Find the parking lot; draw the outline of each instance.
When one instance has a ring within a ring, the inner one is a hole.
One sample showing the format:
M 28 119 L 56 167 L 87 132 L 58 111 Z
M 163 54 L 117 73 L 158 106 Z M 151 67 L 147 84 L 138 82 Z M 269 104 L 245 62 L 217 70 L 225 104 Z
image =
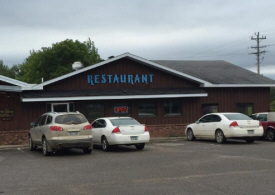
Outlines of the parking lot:
M 0 148 L 0 194 L 105 194 L 274 194 L 275 188 L 274 182 L 275 180 L 275 153 L 275 142 L 257 141 L 252 144 L 248 144 L 244 141 L 234 140 L 230 140 L 226 143 L 221 145 L 217 144 L 213 141 L 199 140 L 191 143 L 184 138 L 182 139 L 175 139 L 155 140 L 151 143 L 145 146 L 145 150 L 137 151 L 134 146 L 128 147 L 125 146 L 117 147 L 108 152 L 104 152 L 99 148 L 95 148 L 91 155 L 83 154 L 82 150 L 75 149 L 57 153 L 48 157 L 43 156 L 41 149 L 34 151 L 29 151 L 27 147 Z

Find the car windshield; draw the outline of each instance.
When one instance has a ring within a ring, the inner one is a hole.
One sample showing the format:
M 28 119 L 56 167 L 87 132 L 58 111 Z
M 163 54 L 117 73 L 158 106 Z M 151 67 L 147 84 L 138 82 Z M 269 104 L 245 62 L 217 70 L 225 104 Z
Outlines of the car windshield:
M 224 116 L 230 120 L 254 120 L 246 115 L 239 113 L 241 114 L 224 114 Z
M 55 119 L 55 123 L 62 124 L 75 124 L 86 123 L 87 121 L 87 120 L 84 115 L 78 114 L 69 114 L 65 115 L 61 115 L 56 117 Z
M 113 126 L 126 125 L 139 125 L 140 123 L 135 120 L 131 118 L 121 118 L 117 119 L 110 119 L 110 120 L 113 125 Z

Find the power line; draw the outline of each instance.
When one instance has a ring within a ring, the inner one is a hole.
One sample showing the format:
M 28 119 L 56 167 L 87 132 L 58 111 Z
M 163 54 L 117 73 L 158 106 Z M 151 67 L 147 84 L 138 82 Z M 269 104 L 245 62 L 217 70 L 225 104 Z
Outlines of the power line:
M 257 44 L 257 46 L 253 47 L 250 48 L 256 49 L 256 52 L 252 53 L 249 54 L 255 54 L 257 57 L 257 73 L 260 74 L 260 57 L 261 55 L 266 53 L 266 51 L 264 50 L 260 50 L 263 48 L 267 47 L 266 45 L 262 46 L 260 46 L 260 41 L 264 39 L 265 39 L 267 38 L 262 36 L 261 39 L 258 31 L 257 35 L 255 32 L 256 37 L 255 39 L 252 35 L 251 40 L 256 40 Z M 263 61 L 263 58 L 262 59 Z

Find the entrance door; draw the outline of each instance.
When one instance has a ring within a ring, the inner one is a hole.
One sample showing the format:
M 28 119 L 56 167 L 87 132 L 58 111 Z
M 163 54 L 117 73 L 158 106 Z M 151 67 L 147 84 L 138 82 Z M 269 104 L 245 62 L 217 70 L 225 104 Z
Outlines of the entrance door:
M 52 111 L 55 112 L 68 112 L 69 110 L 69 105 L 70 104 L 66 103 L 61 104 L 63 103 L 59 103 L 57 104 L 52 104 Z

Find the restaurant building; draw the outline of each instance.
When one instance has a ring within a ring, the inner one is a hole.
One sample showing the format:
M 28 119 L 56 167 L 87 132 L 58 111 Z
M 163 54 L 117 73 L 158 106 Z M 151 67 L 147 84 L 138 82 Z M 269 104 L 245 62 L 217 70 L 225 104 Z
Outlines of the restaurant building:
M 224 61 L 185 61 L 163 60 L 148 60 L 128 53 L 126 53 L 39 84 L 29 84 L 5 77 L 0 75 L 0 144 L 19 144 L 26 143 L 30 123 L 36 121 L 40 115 L 46 112 L 57 112 L 78 111 L 84 114 L 90 122 L 99 117 L 114 116 L 130 116 L 148 126 L 152 137 L 175 136 L 182 136 L 187 124 L 194 122 L 204 114 L 212 112 L 241 112 L 249 115 L 255 112 L 269 111 L 269 103 L 270 87 L 275 87 L 275 81 Z

